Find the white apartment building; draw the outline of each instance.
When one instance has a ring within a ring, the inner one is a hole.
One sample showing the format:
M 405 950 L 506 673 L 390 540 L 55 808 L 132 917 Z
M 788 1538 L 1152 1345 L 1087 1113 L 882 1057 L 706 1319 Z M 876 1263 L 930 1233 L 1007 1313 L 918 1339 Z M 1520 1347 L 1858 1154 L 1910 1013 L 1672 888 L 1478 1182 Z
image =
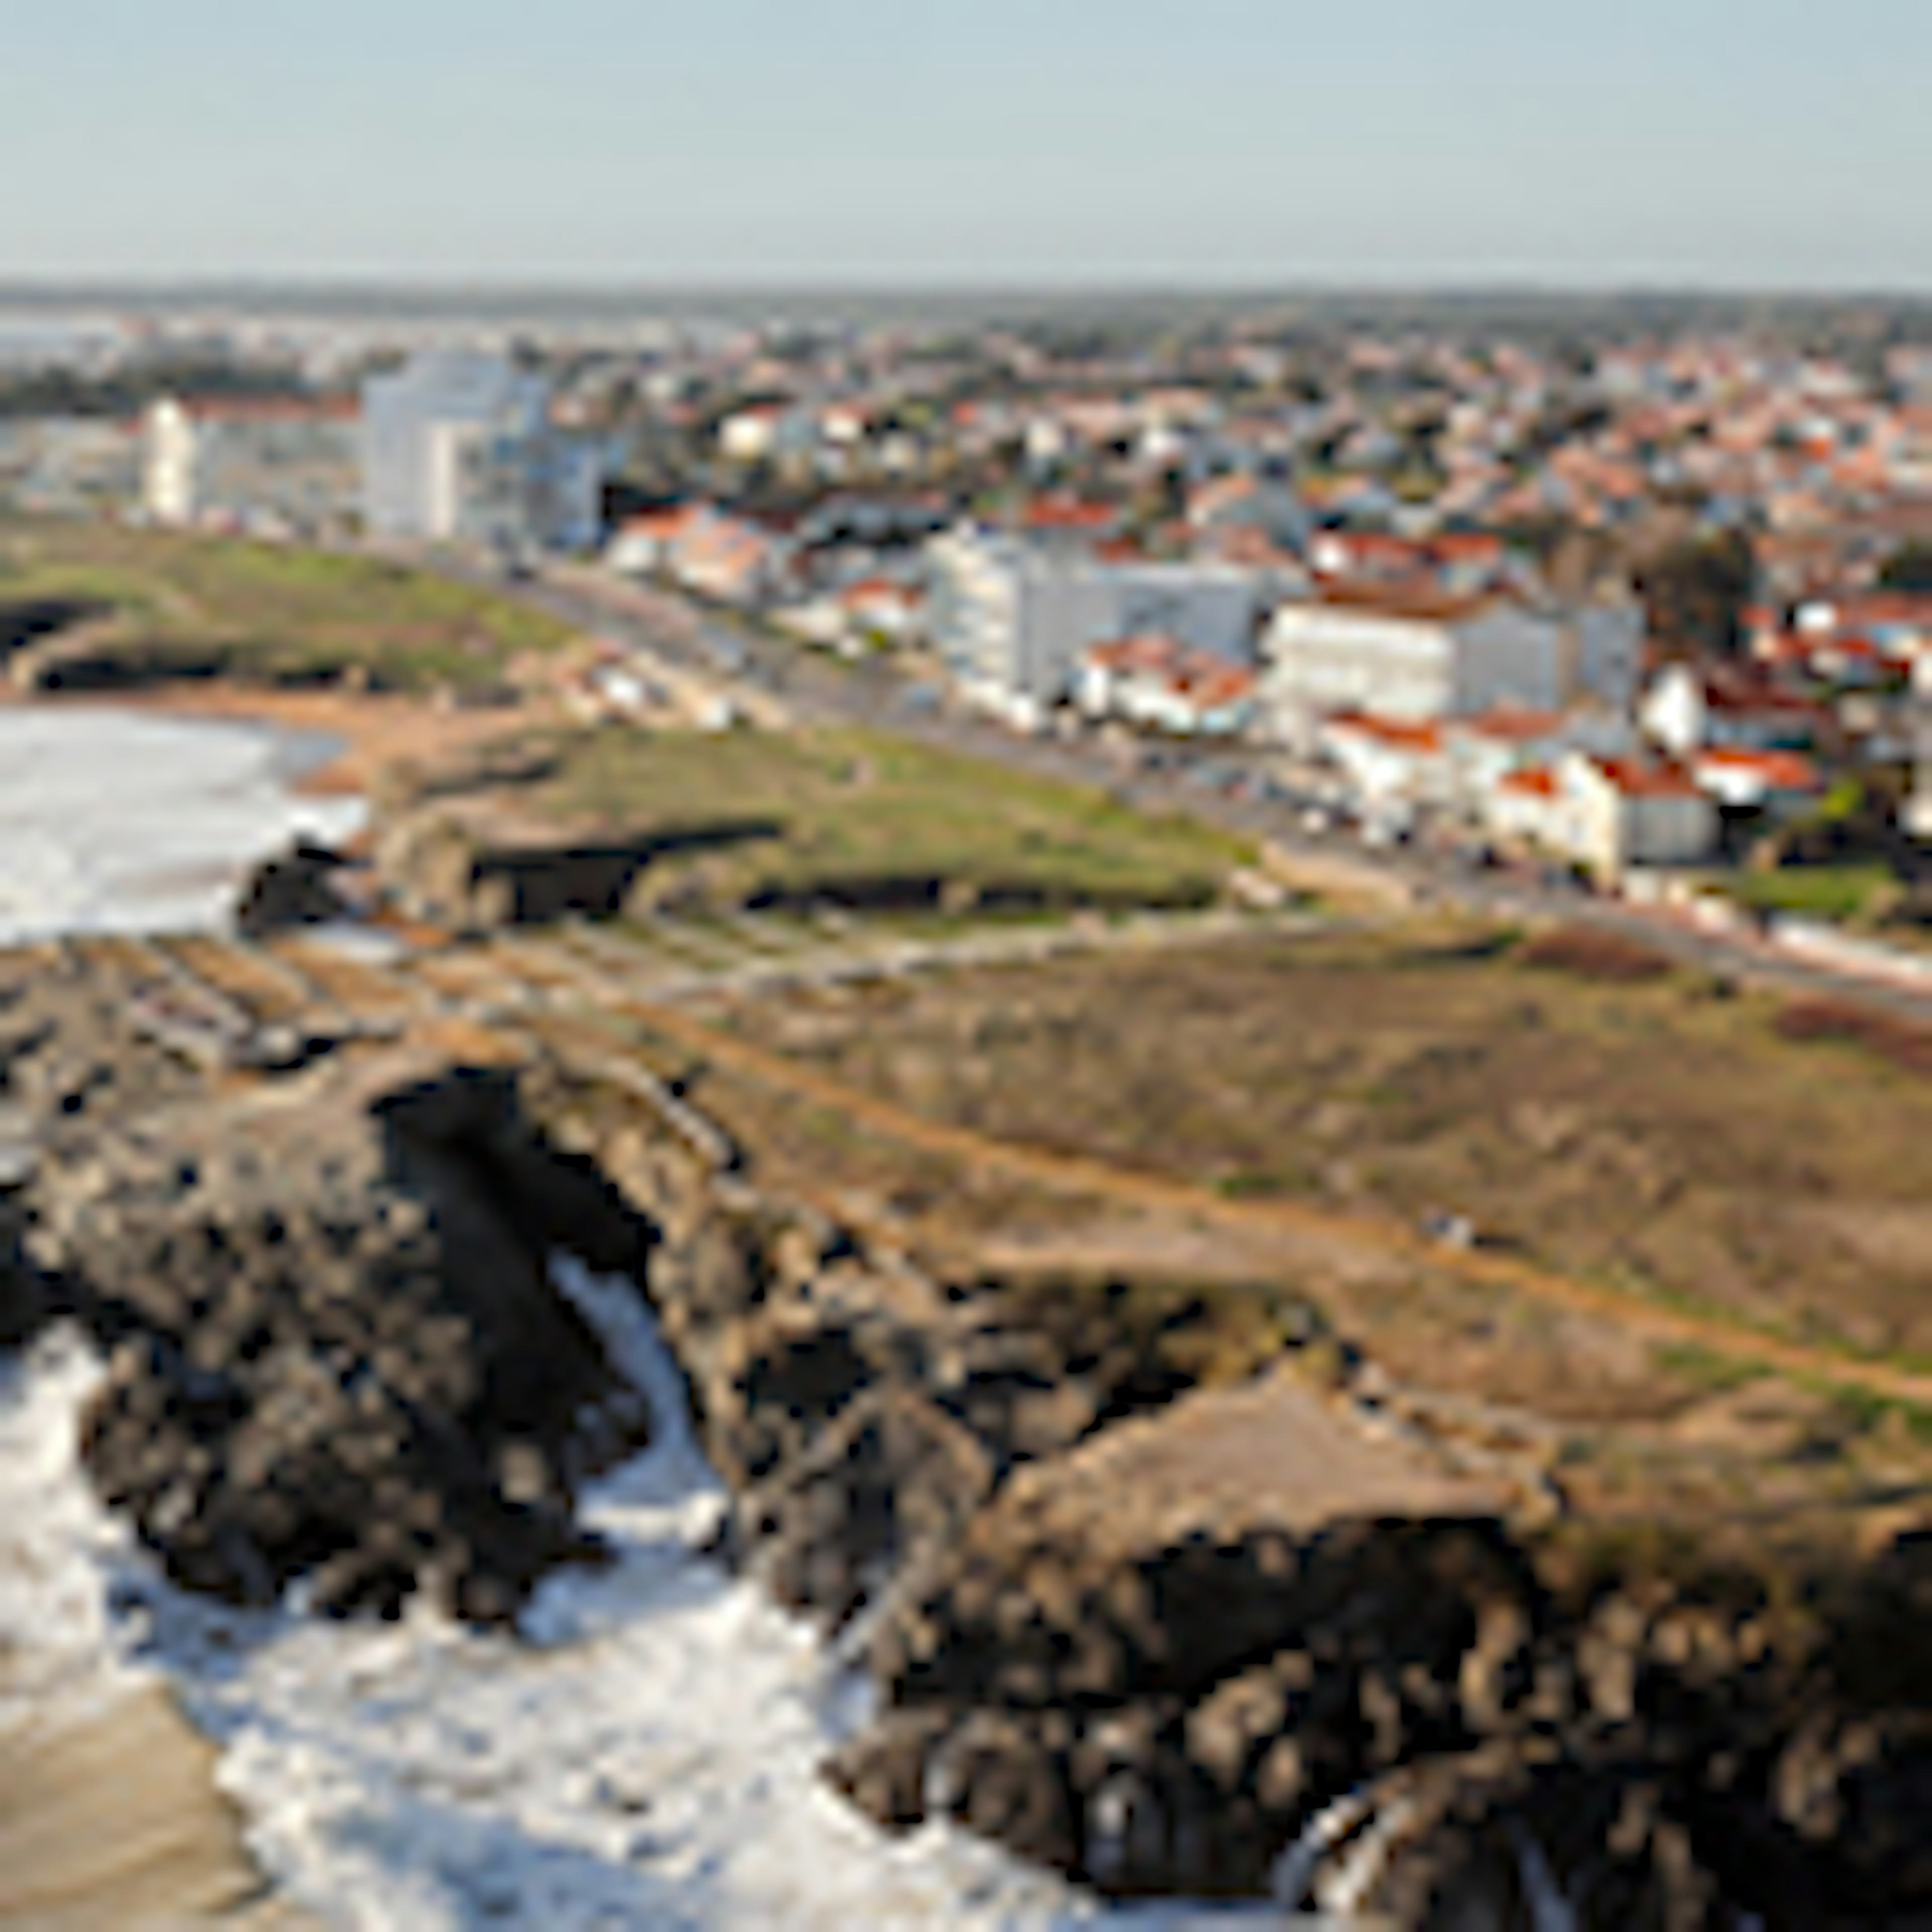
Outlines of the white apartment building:
M 354 404 L 339 399 L 240 397 L 190 402 L 164 396 L 151 405 L 142 421 L 141 508 L 149 520 L 168 527 L 210 524 L 311 535 L 340 530 L 349 524 L 358 510 L 361 478 L 361 424 Z
M 583 549 L 598 537 L 606 453 L 600 442 L 560 429 L 550 421 L 550 386 L 544 377 L 496 356 L 471 352 L 424 351 L 394 373 L 373 376 L 364 384 L 364 512 L 373 533 L 418 540 L 478 542 L 508 549 L 527 547 Z
M 1511 772 L 1500 782 L 1490 798 L 1489 827 L 1504 843 L 1528 846 L 1575 862 L 1606 881 L 1615 881 L 1634 868 L 1692 864 L 1706 858 L 1716 844 L 1717 806 L 1682 769 L 1636 759 L 1600 758 L 1571 749 L 1550 764 Z
M 962 698 L 1024 728 L 1036 728 L 1052 706 L 1072 694 L 1085 652 L 1097 642 L 1156 632 L 1236 666 L 1252 664 L 1258 583 L 1253 573 L 1228 566 L 1110 560 L 1042 549 L 1008 536 L 964 528 L 945 533 L 929 542 L 931 633 Z
M 191 523 L 196 514 L 195 474 L 198 439 L 188 406 L 172 397 L 164 397 L 151 404 L 144 418 L 142 489 L 142 510 L 157 524 L 175 527 Z
M 1353 593 L 1286 604 L 1277 609 L 1262 636 L 1264 709 L 1273 733 L 1285 743 L 1306 748 L 1318 740 L 1321 719 L 1339 712 L 1360 712 L 1414 724 L 1509 708 L 1556 712 L 1590 699 L 1621 710 L 1629 705 L 1641 674 L 1644 622 L 1634 604 L 1539 608 L 1506 597 L 1428 604 Z

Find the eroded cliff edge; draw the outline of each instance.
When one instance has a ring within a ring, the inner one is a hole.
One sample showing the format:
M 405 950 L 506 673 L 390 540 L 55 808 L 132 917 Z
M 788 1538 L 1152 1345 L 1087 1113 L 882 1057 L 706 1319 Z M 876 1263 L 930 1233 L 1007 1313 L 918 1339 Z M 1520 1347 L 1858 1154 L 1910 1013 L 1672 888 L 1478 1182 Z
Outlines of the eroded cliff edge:
M 646 1420 L 551 1277 L 557 1250 L 639 1282 L 686 1372 L 706 1448 L 736 1498 L 722 1552 L 823 1627 L 877 1682 L 877 1714 L 827 1766 L 833 1781 L 888 1828 L 941 1813 L 1109 1892 L 1250 1894 L 1313 1878 L 1406 1924 L 1531 1924 L 1540 1868 L 1587 1924 L 1910 1924 L 1932 1904 L 1932 1673 L 1925 1662 L 1932 1555 L 1906 1536 L 1858 1564 L 1781 1548 L 1762 1562 L 1550 1522 L 1534 1474 L 1464 1440 L 1396 1426 L 1370 1375 L 1293 1291 L 1072 1276 L 945 1280 L 754 1184 L 705 1121 L 636 1064 L 529 1052 L 492 1068 L 404 1048 L 276 1080 L 212 1084 L 133 1034 L 83 976 L 38 974 L 16 988 L 5 1036 L 20 1162 L 10 1200 L 9 1322 L 16 1333 L 64 1311 L 91 1328 L 110 1363 L 88 1425 L 90 1466 L 180 1582 L 251 1602 L 299 1582 L 318 1611 L 388 1613 L 421 1588 L 474 1619 L 506 1622 L 550 1566 L 596 1558 L 574 1516 L 583 1478 L 639 1442 Z

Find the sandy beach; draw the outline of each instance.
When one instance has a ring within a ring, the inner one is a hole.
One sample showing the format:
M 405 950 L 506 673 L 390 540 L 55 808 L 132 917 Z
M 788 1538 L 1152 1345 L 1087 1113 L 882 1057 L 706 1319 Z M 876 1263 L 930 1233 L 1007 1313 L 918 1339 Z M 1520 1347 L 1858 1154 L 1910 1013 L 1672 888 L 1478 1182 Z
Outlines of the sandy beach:
M 548 715 L 539 706 L 461 708 L 404 694 L 362 693 L 338 689 L 283 689 L 199 681 L 97 695 L 26 697 L 0 690 L 0 707 L 68 712 L 86 709 L 196 720 L 255 724 L 334 740 L 334 755 L 303 772 L 292 789 L 313 797 L 367 794 L 385 767 L 404 759 L 430 761 Z
M 237 1814 L 214 1788 L 215 1748 L 191 1727 L 163 1688 L 134 1690 L 105 1712 L 83 1717 L 50 1715 L 44 1724 L 8 1738 L 0 1773 L 0 1926 L 64 1932 L 134 1932 L 139 1928 L 231 1928 L 242 1932 L 292 1932 L 310 1922 L 274 1896 L 244 1851 Z

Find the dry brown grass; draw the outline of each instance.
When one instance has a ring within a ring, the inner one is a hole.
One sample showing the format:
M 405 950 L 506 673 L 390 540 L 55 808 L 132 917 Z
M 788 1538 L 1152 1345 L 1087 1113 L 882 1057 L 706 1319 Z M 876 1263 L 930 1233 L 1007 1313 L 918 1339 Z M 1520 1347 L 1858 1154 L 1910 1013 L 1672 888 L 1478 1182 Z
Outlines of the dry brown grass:
M 1932 1030 L 1890 1014 L 1844 1000 L 1820 998 L 1792 1002 L 1781 1010 L 1774 1024 L 1780 1038 L 1795 1042 L 1838 1042 L 1856 1046 L 1908 1073 L 1922 1077 L 1932 1076 Z
M 1012 1142 L 1216 1187 L 1228 1196 L 1295 1198 L 1352 1213 L 1466 1216 L 1483 1234 L 1569 1274 L 1757 1324 L 1797 1340 L 1882 1354 L 1932 1355 L 1932 1251 L 1918 1240 L 1860 1242 L 1857 1227 L 1932 1196 L 1932 1150 L 1916 1078 L 1874 1058 L 1844 1054 L 1823 1078 L 1815 1049 L 1781 1036 L 1778 1009 L 1750 995 L 1716 1000 L 1684 979 L 1607 980 L 1542 970 L 1456 934 L 1412 930 L 1399 934 L 1253 941 L 1159 956 L 1070 958 L 1047 968 L 986 970 L 738 1012 L 746 1032 L 917 1112 Z
M 1636 984 L 1667 976 L 1674 968 L 1668 956 L 1630 937 L 1586 926 L 1574 925 L 1556 928 L 1532 935 L 1517 949 L 1517 956 L 1526 964 L 1563 971 L 1582 978 L 1618 984 Z

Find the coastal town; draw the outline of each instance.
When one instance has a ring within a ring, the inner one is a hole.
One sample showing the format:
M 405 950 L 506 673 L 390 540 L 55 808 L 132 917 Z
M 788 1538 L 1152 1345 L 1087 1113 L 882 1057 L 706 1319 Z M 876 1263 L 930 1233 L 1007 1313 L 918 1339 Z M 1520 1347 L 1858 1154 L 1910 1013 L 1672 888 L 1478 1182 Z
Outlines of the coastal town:
M 1078 1927 L 1860 1928 L 1924 1906 L 1932 1390 L 1924 1084 L 1932 1058 L 1932 362 L 1912 302 L 813 300 L 304 304 L 293 295 L 0 311 L 0 1923 L 442 1928 L 615 1925 Z
M 1932 359 L 1905 311 L 1803 309 L 1753 322 L 1564 310 L 1389 325 L 1294 304 L 1062 321 L 506 318 L 452 327 L 393 318 L 213 314 L 40 317 L 0 340 L 0 495 L 19 509 L 252 538 L 484 558 L 512 580 L 561 568 L 614 608 L 624 582 L 674 592 L 710 624 L 716 670 L 774 641 L 848 668 L 854 690 L 894 682 L 901 706 L 1078 747 L 1098 771 L 1178 776 L 1196 794 L 1246 799 L 1304 833 L 1617 895 L 1910 980 L 1926 969 L 1922 835 L 1932 830 Z M 665 667 L 614 634 L 601 661 L 574 670 L 580 707 L 621 716 L 663 694 Z

